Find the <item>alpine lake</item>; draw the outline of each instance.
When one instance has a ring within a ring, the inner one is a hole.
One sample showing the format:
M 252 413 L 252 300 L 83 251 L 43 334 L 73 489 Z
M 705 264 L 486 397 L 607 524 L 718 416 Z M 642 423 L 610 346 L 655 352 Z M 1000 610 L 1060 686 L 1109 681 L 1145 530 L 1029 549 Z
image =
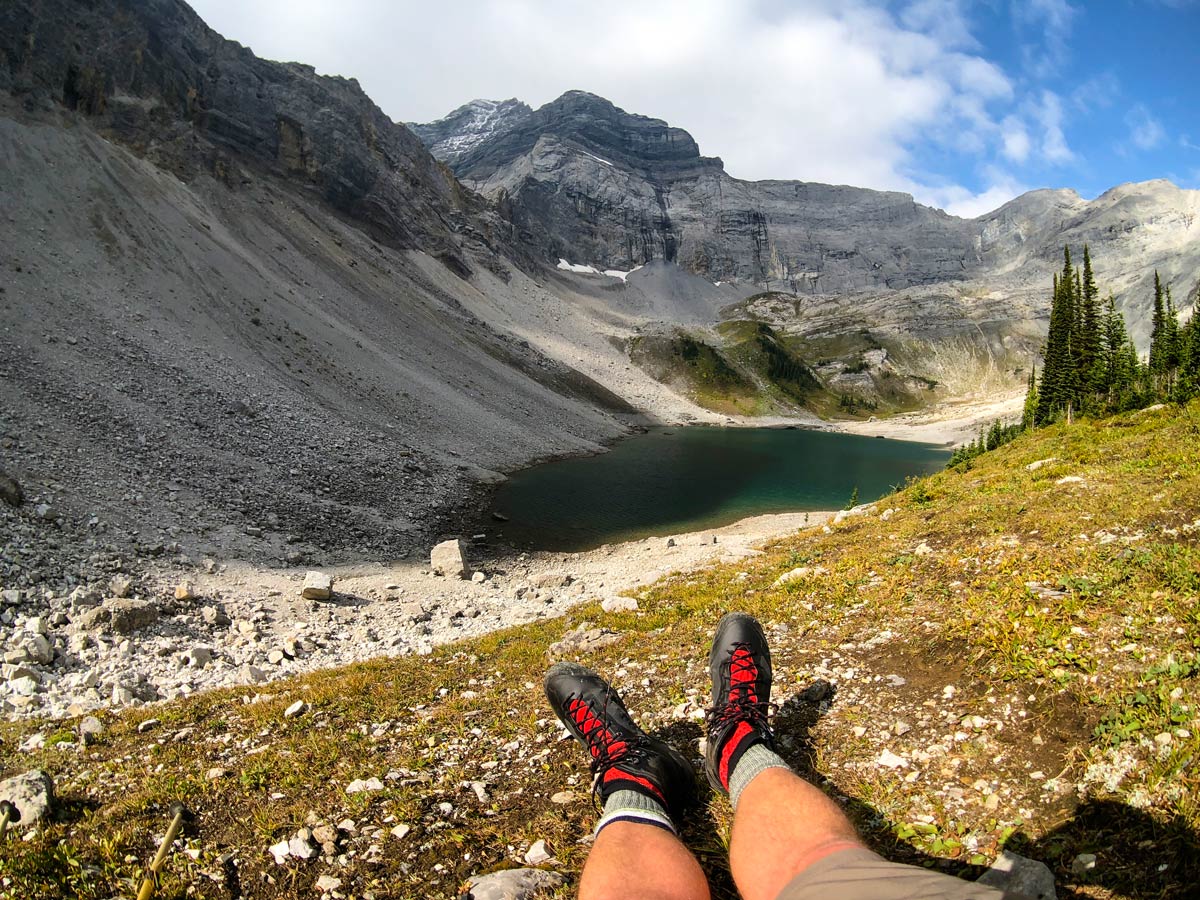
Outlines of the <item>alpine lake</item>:
M 857 503 L 873 502 L 905 484 L 908 479 L 941 470 L 951 454 L 947 448 L 928 444 L 796 428 L 743 428 L 690 426 L 655 428 L 618 441 L 607 453 L 552 461 L 516 472 L 495 491 L 486 528 L 490 535 L 511 546 L 529 550 L 580 551 L 615 542 L 705 530 L 761 514 L 844 509 L 857 488 Z

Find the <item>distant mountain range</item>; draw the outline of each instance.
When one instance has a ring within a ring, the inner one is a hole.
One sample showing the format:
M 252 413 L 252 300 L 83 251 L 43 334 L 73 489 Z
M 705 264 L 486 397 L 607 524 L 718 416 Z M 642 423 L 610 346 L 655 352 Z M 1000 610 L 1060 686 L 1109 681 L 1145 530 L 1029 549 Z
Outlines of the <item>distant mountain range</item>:
M 839 295 L 972 286 L 1017 297 L 1021 314 L 1038 315 L 1065 243 L 1090 245 L 1100 278 L 1128 310 L 1137 336 L 1145 338 L 1147 285 L 1157 267 L 1184 304 L 1200 275 L 1200 192 L 1181 190 L 1164 180 L 1117 187 L 1089 203 L 1070 190 L 1035 190 L 976 220 L 962 219 L 922 205 L 906 194 L 787 180 L 748 182 L 727 175 L 720 158 L 704 157 L 688 132 L 659 120 L 625 112 L 601 97 L 573 90 L 536 110 L 517 100 L 474 100 L 435 122 L 409 126 L 464 184 L 501 205 L 543 257 L 623 271 L 659 258 L 714 281 L 730 281 L 801 295 Z

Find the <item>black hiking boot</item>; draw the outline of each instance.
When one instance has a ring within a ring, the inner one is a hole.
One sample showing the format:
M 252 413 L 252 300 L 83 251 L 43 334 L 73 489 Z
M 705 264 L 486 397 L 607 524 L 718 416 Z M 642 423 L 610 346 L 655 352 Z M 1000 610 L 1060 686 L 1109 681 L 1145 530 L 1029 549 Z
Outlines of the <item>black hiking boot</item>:
M 709 665 L 713 694 L 713 704 L 707 715 L 707 746 L 705 768 L 709 780 L 715 790 L 728 795 L 729 777 L 740 758 L 750 746 L 760 742 L 774 750 L 773 735 L 767 723 L 772 683 L 772 673 L 770 653 L 762 628 L 754 617 L 743 613 L 728 613 L 718 623 L 709 659 Z
M 692 767 L 680 753 L 665 743 L 649 736 L 633 722 L 618 694 L 606 681 L 590 669 L 572 662 L 558 662 L 545 675 L 544 689 L 551 706 L 561 722 L 590 753 L 593 788 L 603 802 L 616 790 L 631 790 L 652 798 L 663 806 L 675 821 L 695 799 L 695 779 Z

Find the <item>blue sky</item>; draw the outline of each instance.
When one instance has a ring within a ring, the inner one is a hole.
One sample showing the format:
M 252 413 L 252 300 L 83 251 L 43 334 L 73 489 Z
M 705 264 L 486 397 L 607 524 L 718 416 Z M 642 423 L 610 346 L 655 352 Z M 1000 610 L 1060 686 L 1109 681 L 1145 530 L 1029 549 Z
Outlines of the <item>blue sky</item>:
M 1046 0 L 1034 3 L 983 2 L 968 4 L 928 4 L 933 9 L 951 7 L 961 11 L 961 20 L 943 19 L 946 28 L 963 27 L 957 43 L 963 51 L 993 62 L 1012 84 L 1012 96 L 994 104 L 1000 123 L 1000 142 L 960 150 L 945 142 L 923 141 L 913 146 L 914 178 L 932 180 L 943 177 L 979 190 L 1008 179 L 1023 186 L 1067 186 L 1090 198 L 1121 182 L 1167 178 L 1184 188 L 1200 187 L 1200 3 L 1181 0 L 1113 0 L 1087 3 Z M 905 5 L 894 5 L 900 21 L 904 21 Z
M 536 107 L 571 89 L 592 90 L 631 112 L 658 117 L 691 131 L 706 154 L 722 157 L 730 174 L 746 179 L 785 178 L 906 191 L 925 203 L 962 215 L 981 215 L 1030 188 L 1071 187 L 1089 199 L 1120 183 L 1166 177 L 1182 187 L 1200 189 L 1200 0 L 607 0 L 602 5 L 541 0 L 464 0 L 436 5 L 419 0 L 192 0 L 192 5 L 215 29 L 267 58 L 304 61 L 325 73 L 355 77 L 384 111 L 398 121 L 432 121 L 472 98 L 520 98 Z

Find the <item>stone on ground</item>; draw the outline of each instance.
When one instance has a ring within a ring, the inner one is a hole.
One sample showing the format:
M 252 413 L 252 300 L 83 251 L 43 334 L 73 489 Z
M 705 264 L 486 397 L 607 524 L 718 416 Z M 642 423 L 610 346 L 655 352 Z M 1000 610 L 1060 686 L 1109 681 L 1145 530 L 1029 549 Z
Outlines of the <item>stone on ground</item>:
M 604 599 L 601 604 L 603 610 L 610 613 L 630 611 L 635 611 L 639 608 L 637 599 L 629 597 L 618 596 Z
M 26 827 L 35 823 L 44 817 L 52 808 L 54 801 L 54 784 L 48 773 L 40 769 L 27 772 L 0 782 L 0 799 L 12 803 L 20 813 L 19 826 Z
M 297 700 L 286 709 L 284 713 L 285 718 L 294 718 L 304 714 L 309 709 L 308 704 L 301 700 Z
M 100 606 L 87 611 L 79 620 L 81 626 L 87 630 L 97 630 L 106 627 L 116 634 L 130 634 L 157 621 L 159 617 L 159 611 L 151 602 L 117 597 L 107 601 Z
M 9 505 L 15 507 L 20 506 L 24 500 L 23 490 L 17 480 L 6 472 L 0 470 L 0 500 Z
M 1053 874 L 1047 865 L 1039 861 L 1033 860 L 1005 850 L 1000 855 L 990 869 L 977 879 L 979 884 L 998 889 L 1008 893 L 1027 896 L 1033 900 L 1056 900 L 1056 888 Z
M 541 893 L 550 891 L 560 887 L 565 883 L 565 879 L 557 873 L 531 868 L 505 870 L 470 878 L 465 900 L 532 900 Z
M 330 600 L 333 593 L 333 578 L 326 573 L 318 571 L 310 571 L 306 573 L 301 595 L 304 599 L 315 600 Z
M 465 547 L 461 539 L 453 539 L 436 544 L 431 551 L 431 570 L 436 574 L 440 574 L 448 577 L 465 578 L 468 573 L 465 556 Z
M 183 601 L 193 599 L 197 596 L 194 585 L 191 581 L 186 580 L 179 583 L 176 587 L 174 593 L 175 599 Z
M 524 858 L 527 863 L 531 865 L 540 865 L 548 862 L 553 858 L 547 849 L 545 840 L 539 839 L 533 843 L 526 853 Z

